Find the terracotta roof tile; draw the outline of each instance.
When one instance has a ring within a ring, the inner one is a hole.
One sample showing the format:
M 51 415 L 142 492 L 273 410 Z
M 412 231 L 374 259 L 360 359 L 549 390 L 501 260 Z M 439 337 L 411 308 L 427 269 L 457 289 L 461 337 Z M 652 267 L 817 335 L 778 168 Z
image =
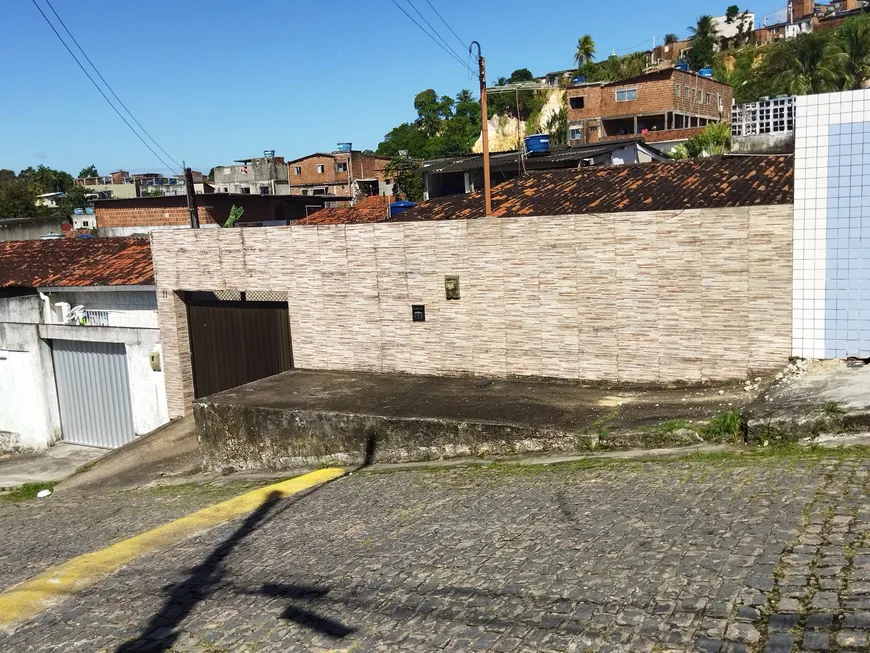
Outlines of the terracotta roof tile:
M 292 224 L 309 225 L 352 224 L 382 222 L 387 220 L 388 212 L 388 206 L 393 200 L 393 196 L 372 196 L 362 200 L 352 207 L 334 208 L 328 208 L 322 209 Z
M 0 288 L 19 287 L 54 287 L 153 285 L 154 281 L 150 244 L 148 240 L 129 238 L 65 238 L 54 240 L 37 240 L 0 242 Z
M 528 215 L 553 215 L 690 209 L 787 204 L 793 203 L 793 158 L 789 156 L 725 156 L 669 162 L 545 171 L 502 183 L 493 189 L 493 215 L 497 217 Z M 451 196 L 424 202 L 392 219 L 397 221 L 460 219 L 484 217 L 482 192 L 472 194 Z

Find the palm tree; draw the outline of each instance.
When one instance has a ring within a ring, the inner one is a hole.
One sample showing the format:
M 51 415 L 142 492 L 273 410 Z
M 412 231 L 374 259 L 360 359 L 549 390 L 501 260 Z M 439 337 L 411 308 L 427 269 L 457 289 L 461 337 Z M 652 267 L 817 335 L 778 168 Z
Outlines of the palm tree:
M 835 47 L 835 56 L 844 73 L 844 87 L 859 90 L 870 78 L 870 20 L 854 19 L 846 22 L 840 31 Z
M 590 35 L 587 34 L 578 39 L 577 48 L 574 56 L 574 60 L 578 68 L 585 64 L 594 60 L 596 51 L 596 47 L 594 41 Z
M 667 45 L 675 44 L 679 41 L 679 37 L 675 34 L 671 33 L 665 35 L 664 40 L 664 44 Z
M 712 16 L 708 15 L 703 15 L 699 17 L 695 26 L 689 26 L 688 29 L 692 35 L 691 40 L 696 40 L 708 38 L 713 38 L 715 30 Z
M 457 104 L 465 102 L 470 102 L 474 100 L 472 92 L 468 89 L 462 89 L 456 96 L 456 100 Z
M 823 37 L 811 34 L 796 36 L 797 56 L 789 62 L 789 67 L 781 72 L 775 80 L 776 86 L 793 95 L 803 95 L 827 92 L 835 90 L 840 76 L 838 72 L 839 63 L 836 52 L 826 41 Z

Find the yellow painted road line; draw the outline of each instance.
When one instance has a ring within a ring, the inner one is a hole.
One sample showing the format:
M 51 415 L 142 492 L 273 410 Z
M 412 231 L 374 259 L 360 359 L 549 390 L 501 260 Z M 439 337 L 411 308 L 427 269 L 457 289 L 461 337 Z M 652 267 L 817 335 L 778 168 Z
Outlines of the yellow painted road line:
M 0 594 L 0 630 L 8 629 L 39 614 L 51 605 L 92 585 L 142 556 L 164 549 L 174 544 L 255 510 L 267 500 L 276 496 L 287 497 L 343 476 L 346 470 L 338 468 L 327 468 L 255 490 L 206 508 L 133 537 L 123 540 L 103 549 L 79 556 L 50 569 Z

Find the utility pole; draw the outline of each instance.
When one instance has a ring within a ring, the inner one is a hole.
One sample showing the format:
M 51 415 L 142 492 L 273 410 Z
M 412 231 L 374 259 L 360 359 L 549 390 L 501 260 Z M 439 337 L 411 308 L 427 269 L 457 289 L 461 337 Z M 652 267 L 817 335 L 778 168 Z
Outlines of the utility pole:
M 519 87 L 518 85 L 515 92 L 516 101 L 515 99 L 516 106 L 517 132 L 517 169 L 518 177 L 522 177 L 522 150 L 520 128 L 520 110 Z
M 473 46 L 477 45 L 477 52 L 479 68 L 480 96 L 482 119 L 483 174 L 484 178 L 485 215 L 490 216 L 492 212 L 490 169 L 489 157 L 488 126 L 487 96 L 485 60 L 481 52 L 481 46 L 477 41 L 473 41 L 469 47 L 469 52 L 471 52 Z
M 190 219 L 190 227 L 196 229 L 200 228 L 198 209 L 193 180 L 192 170 L 186 166 L 185 162 L 183 162 L 185 179 L 187 202 Z

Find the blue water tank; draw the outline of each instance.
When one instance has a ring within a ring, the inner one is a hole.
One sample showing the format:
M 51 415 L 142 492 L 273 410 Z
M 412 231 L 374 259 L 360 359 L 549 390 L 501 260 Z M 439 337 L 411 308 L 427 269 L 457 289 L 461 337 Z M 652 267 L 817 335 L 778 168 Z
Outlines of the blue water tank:
M 585 76 L 580 75 L 573 77 L 572 82 L 574 84 L 585 84 L 587 80 Z
M 689 68 L 688 63 L 682 62 L 680 62 L 675 65 L 676 69 L 684 72 L 688 72 Z
M 535 134 L 526 137 L 525 140 L 526 149 L 528 153 L 545 153 L 549 152 L 549 134 Z
M 342 152 L 350 152 L 352 149 L 352 143 L 338 143 L 337 146 L 337 150 L 335 151 Z
M 393 217 L 398 215 L 417 205 L 413 202 L 400 200 L 400 201 L 393 202 L 389 205 L 390 211 L 390 216 Z
M 698 71 L 699 76 L 707 78 L 712 78 L 713 74 L 712 68 L 704 68 Z

